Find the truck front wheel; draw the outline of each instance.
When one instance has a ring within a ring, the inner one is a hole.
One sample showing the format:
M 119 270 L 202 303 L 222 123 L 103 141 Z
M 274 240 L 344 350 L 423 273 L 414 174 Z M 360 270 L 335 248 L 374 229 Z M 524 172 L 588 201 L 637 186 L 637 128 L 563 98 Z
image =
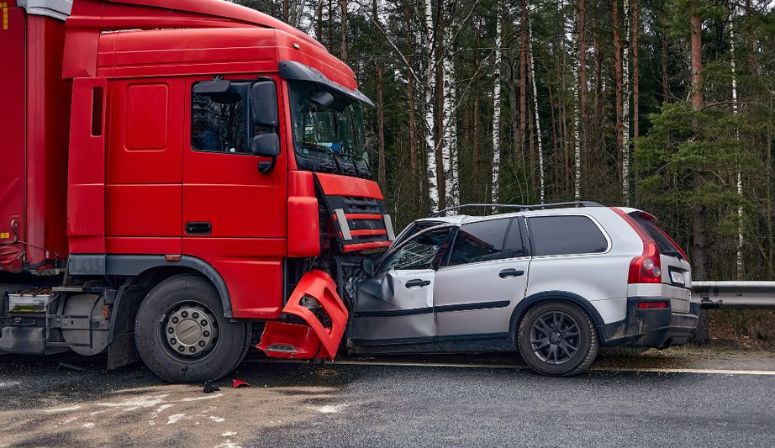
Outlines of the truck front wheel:
M 235 369 L 245 356 L 250 340 L 250 325 L 244 322 L 233 322 L 224 317 L 218 293 L 208 281 L 195 275 L 181 274 L 163 281 L 151 290 L 140 305 L 135 322 L 135 341 L 139 355 L 147 367 L 163 380 L 170 382 L 200 382 L 220 379 Z

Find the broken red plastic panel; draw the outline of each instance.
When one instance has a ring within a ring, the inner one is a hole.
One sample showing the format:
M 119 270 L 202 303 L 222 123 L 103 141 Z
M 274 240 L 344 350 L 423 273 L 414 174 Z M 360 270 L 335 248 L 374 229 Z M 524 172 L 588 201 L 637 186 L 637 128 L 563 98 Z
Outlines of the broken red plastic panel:
M 276 358 L 311 359 L 316 358 L 334 358 L 344 334 L 349 314 L 344 304 L 336 291 L 336 284 L 328 274 L 319 270 L 314 270 L 304 274 L 285 306 L 282 312 L 300 317 L 307 325 L 278 322 L 268 322 L 257 347 L 265 352 L 268 356 Z M 319 318 L 326 314 L 325 325 Z
M 238 379 L 233 379 L 232 384 L 232 388 L 250 387 L 250 384 L 242 380 Z

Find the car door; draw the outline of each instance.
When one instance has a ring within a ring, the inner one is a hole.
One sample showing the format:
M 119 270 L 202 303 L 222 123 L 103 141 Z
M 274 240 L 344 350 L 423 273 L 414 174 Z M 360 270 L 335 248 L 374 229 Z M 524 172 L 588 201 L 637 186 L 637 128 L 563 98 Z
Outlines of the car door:
M 501 335 L 509 332 L 511 312 L 525 295 L 528 275 L 529 255 L 523 242 L 526 232 L 521 218 L 501 218 L 465 224 L 458 230 L 447 264 L 436 272 L 434 290 L 434 300 L 438 336 L 483 335 Z
M 435 269 L 449 244 L 450 236 L 453 226 L 444 226 L 427 229 L 408 239 L 399 246 L 387 253 L 377 267 L 376 272 L 372 277 L 360 281 L 356 286 L 356 301 L 350 338 L 356 342 L 364 342 L 391 341 L 422 338 L 432 338 L 436 333 L 433 298 L 435 275 Z

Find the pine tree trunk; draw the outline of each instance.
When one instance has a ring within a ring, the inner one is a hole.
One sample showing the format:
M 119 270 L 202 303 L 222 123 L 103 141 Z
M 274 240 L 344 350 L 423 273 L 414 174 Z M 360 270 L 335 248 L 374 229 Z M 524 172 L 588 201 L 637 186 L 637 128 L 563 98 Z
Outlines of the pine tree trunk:
M 493 156 L 491 179 L 491 201 L 498 204 L 499 198 L 500 171 L 501 159 L 500 136 L 501 96 L 501 81 L 500 77 L 501 69 L 501 34 L 502 22 L 499 15 L 500 11 L 496 16 L 496 29 L 493 68 L 494 74 L 493 97 L 493 121 L 492 134 Z
M 691 17 L 691 83 L 692 107 L 695 112 L 700 112 L 703 107 L 702 62 L 702 48 L 701 29 L 702 23 L 701 18 L 694 13 Z M 693 265 L 693 277 L 699 280 L 706 280 L 706 225 L 705 220 L 706 212 L 704 204 L 698 203 L 693 206 L 693 246 L 694 252 L 692 257 Z M 699 189 L 702 185 L 701 175 L 695 174 L 695 188 Z M 697 8 L 695 3 L 695 8 L 695 12 Z
M 318 41 L 323 42 L 323 33 L 322 29 L 323 23 L 323 0 L 319 0 L 316 7 L 315 30 L 315 36 Z
M 632 49 L 632 59 L 633 73 L 632 84 L 633 106 L 633 118 L 632 122 L 633 128 L 633 139 L 636 140 L 639 138 L 639 53 L 640 23 L 640 8 L 638 0 L 632 0 Z
M 729 39 L 730 53 L 731 87 L 733 115 L 736 119 L 738 115 L 738 99 L 737 80 L 735 52 L 736 46 L 734 29 L 735 11 L 735 7 L 732 7 L 730 21 L 730 30 Z M 742 280 L 744 276 L 743 255 L 744 240 L 743 229 L 743 209 L 740 205 L 737 210 L 738 220 L 738 237 L 736 255 L 736 280 Z M 737 193 L 742 199 L 743 195 L 743 183 L 739 159 L 737 163 L 737 177 L 736 181 Z M 737 143 L 740 144 L 740 136 L 739 129 L 736 125 L 735 130 L 735 138 Z M 737 149 L 738 153 L 738 160 L 739 158 L 739 149 Z
M 630 86 L 629 63 L 630 24 L 629 9 L 629 0 L 623 0 L 623 21 L 625 29 L 625 44 L 623 48 L 622 67 L 623 91 L 622 120 L 622 138 L 621 142 L 622 150 L 622 194 L 625 205 L 629 205 L 630 201 L 630 118 L 629 120 L 631 95 Z
M 663 102 L 669 102 L 671 94 L 670 91 L 669 62 L 669 43 L 666 35 L 663 31 L 660 37 L 661 45 L 661 65 L 662 87 L 662 92 Z
M 289 17 L 290 7 L 289 0 L 282 0 L 282 19 L 285 23 L 289 23 Z
M 341 17 L 340 32 L 340 59 L 346 62 L 348 58 L 347 49 L 347 28 L 348 14 L 347 10 L 348 4 L 348 0 L 339 0 L 340 12 Z
M 578 14 L 577 18 L 578 22 L 577 30 L 578 36 L 578 96 L 580 116 L 579 128 L 580 140 L 580 153 L 584 155 L 584 159 L 589 159 L 588 136 L 588 92 L 587 69 L 586 12 L 586 0 L 578 0 L 577 6 L 578 10 Z M 589 172 L 584 176 L 589 180 Z M 589 164 L 585 161 L 585 166 Z
M 526 152 L 527 144 L 527 128 L 526 124 L 527 120 L 527 82 L 528 60 L 527 56 L 528 38 L 528 31 L 529 17 L 527 0 L 521 0 L 520 7 L 520 40 L 519 57 L 520 85 L 519 108 L 519 125 L 521 130 L 519 144 L 522 154 L 523 159 Z M 530 173 L 531 170 L 535 169 L 535 157 L 531 151 L 527 158 L 529 165 L 527 172 Z
M 615 89 L 615 102 L 616 120 L 615 124 L 616 136 L 616 145 L 620 154 L 620 166 L 623 174 L 624 149 L 621 146 L 623 139 L 623 98 L 622 57 L 619 10 L 618 0 L 612 0 L 613 43 L 614 51 Z
M 386 176 L 386 161 L 385 150 L 384 127 L 384 115 L 383 92 L 383 72 L 382 64 L 379 60 L 375 65 L 375 80 L 377 119 L 378 141 L 378 181 L 383 191 L 387 191 Z

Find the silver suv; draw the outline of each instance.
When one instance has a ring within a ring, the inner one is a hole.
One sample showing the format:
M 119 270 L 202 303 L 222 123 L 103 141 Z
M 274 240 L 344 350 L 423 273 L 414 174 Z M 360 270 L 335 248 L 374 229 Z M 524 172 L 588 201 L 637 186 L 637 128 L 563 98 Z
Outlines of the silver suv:
M 550 375 L 575 375 L 588 369 L 596 357 L 600 346 L 661 347 L 684 344 L 692 339 L 698 322 L 699 300 L 692 298 L 690 266 L 683 250 L 657 225 L 655 217 L 638 209 L 602 206 L 591 201 L 533 206 L 485 206 L 489 207 L 511 207 L 517 212 L 485 216 L 459 215 L 421 219 L 411 224 L 398 236 L 392 248 L 365 269 L 366 275 L 348 287 L 354 302 L 348 342 L 350 353 L 420 353 L 518 351 L 526 363 L 538 373 Z

